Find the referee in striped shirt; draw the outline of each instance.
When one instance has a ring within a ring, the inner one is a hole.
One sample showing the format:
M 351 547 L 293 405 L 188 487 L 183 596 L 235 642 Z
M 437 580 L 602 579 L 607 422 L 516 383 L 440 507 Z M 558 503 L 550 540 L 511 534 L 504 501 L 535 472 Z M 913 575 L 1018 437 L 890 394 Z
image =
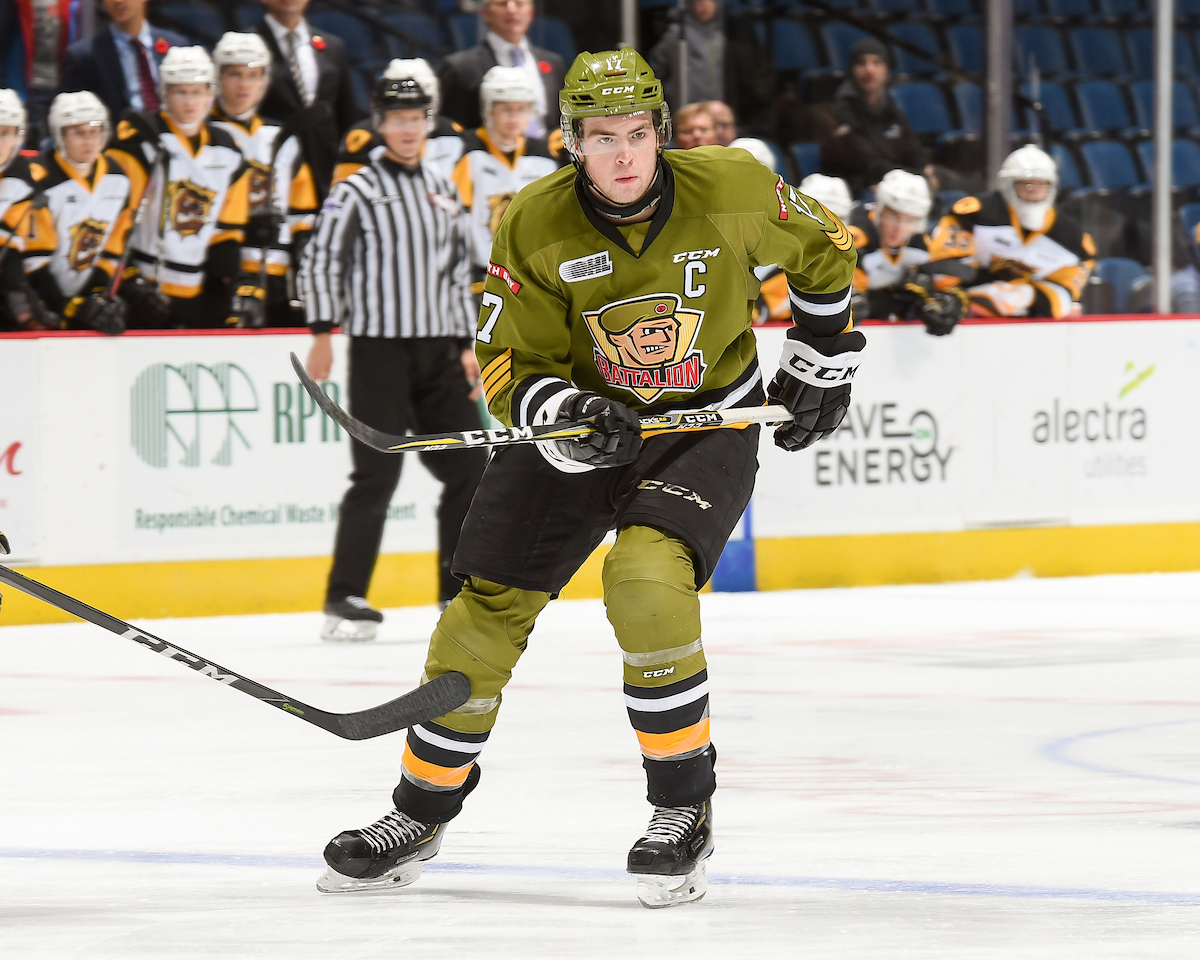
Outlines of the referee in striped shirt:
M 396 80 L 383 77 L 372 95 L 372 119 L 386 146 L 386 153 L 336 186 L 323 205 L 305 255 L 299 283 L 314 338 L 306 366 L 314 380 L 328 379 L 332 363 L 331 329 L 339 323 L 349 335 L 349 409 L 353 415 L 377 429 L 396 434 L 479 429 L 483 425 L 475 401 L 482 389 L 473 347 L 475 307 L 470 292 L 469 226 L 452 183 L 420 162 L 426 137 L 432 126 L 432 94 L 411 78 Z M 353 474 L 341 507 L 325 606 L 324 639 L 372 639 L 383 615 L 366 605 L 365 597 L 380 546 L 388 506 L 399 479 L 402 456 L 380 453 L 352 440 Z M 487 460 L 483 449 L 423 455 L 425 465 L 444 486 L 439 511 L 439 599 L 446 603 L 462 586 L 449 570 L 461 527 Z

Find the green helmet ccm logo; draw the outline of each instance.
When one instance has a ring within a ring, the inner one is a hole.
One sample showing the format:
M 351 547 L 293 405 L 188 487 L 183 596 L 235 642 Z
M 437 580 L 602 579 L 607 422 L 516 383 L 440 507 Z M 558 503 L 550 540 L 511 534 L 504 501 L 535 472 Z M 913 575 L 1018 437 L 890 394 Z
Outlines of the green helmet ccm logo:
M 629 46 L 619 50 L 580 54 L 568 70 L 560 96 L 561 126 L 566 147 L 574 154 L 582 120 L 591 117 L 601 117 L 652 111 L 661 146 L 670 139 L 670 114 L 664 98 L 663 85 L 644 58 Z

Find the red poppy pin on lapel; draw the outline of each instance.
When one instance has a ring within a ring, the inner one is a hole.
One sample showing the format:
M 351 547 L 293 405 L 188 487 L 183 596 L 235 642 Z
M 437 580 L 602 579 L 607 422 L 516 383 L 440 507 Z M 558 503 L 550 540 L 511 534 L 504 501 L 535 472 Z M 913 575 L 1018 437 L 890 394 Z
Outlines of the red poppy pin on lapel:
M 313 36 L 311 43 L 314 48 L 318 50 L 324 50 L 326 47 L 326 41 L 320 36 Z
M 165 38 L 159 37 L 154 44 L 154 49 L 157 54 L 162 55 L 166 54 L 170 46 L 168 42 Z
M 552 67 L 549 62 L 543 60 L 538 62 L 538 67 L 541 73 L 547 75 L 551 73 Z

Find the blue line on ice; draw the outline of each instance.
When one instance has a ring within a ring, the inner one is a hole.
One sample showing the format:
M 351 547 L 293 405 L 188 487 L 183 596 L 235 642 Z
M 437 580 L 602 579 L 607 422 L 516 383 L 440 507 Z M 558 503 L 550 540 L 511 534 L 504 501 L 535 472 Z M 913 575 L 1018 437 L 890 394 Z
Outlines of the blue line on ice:
M 1153 774 L 1149 774 L 1091 763 L 1073 758 L 1067 755 L 1069 749 L 1080 742 L 1113 735 L 1161 727 L 1200 723 L 1200 719 L 1189 719 L 1172 721 L 1149 723 L 1123 727 L 1090 731 L 1056 740 L 1042 746 L 1039 751 L 1047 759 L 1093 772 L 1121 777 L 1192 786 L 1200 786 L 1200 780 L 1172 777 Z
M 827 877 L 738 875 L 709 876 L 710 885 L 805 888 L 860 892 L 926 894 L 977 897 L 1047 900 L 1078 900 L 1098 902 L 1186 906 L 1200 906 L 1200 893 L 1048 887 L 998 884 Z M 0 847 L 0 859 L 30 859 L 303 869 L 316 872 L 324 867 L 318 858 L 155 851 L 43 849 Z M 431 873 L 498 874 L 548 880 L 627 881 L 631 878 L 624 871 L 525 865 L 510 866 L 440 861 L 426 864 L 425 869 Z

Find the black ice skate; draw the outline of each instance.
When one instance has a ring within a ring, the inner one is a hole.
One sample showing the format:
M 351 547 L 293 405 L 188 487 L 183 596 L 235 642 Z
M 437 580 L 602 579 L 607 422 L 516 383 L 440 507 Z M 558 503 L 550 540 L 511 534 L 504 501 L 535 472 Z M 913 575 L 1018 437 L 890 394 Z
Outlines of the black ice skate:
M 349 596 L 341 600 L 326 602 L 323 609 L 326 616 L 320 635 L 322 640 L 339 640 L 360 641 L 371 640 L 375 638 L 377 627 L 383 620 L 383 614 L 369 606 L 364 598 L 356 596 Z
M 343 832 L 329 842 L 323 853 L 327 868 L 317 882 L 317 889 L 324 893 L 385 892 L 409 885 L 421 876 L 423 862 L 433 858 L 438 852 L 446 827 L 444 823 L 426 825 L 394 809 L 381 819 L 364 828 Z
M 714 850 L 711 798 L 695 806 L 670 807 L 656 806 L 645 835 L 636 842 L 628 854 L 627 871 L 638 878 L 637 896 L 644 906 L 651 908 L 666 907 L 701 899 L 707 891 L 706 862 Z

